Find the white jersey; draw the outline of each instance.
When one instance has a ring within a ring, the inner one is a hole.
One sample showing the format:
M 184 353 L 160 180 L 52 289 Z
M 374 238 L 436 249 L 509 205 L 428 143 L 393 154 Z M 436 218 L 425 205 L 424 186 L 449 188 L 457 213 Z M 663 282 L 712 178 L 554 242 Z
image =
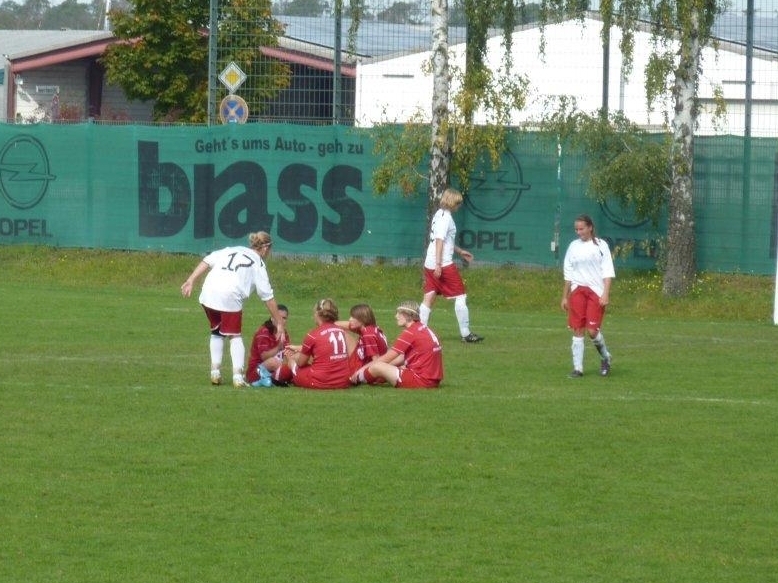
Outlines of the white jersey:
M 439 209 L 432 218 L 427 253 L 425 258 L 424 267 L 430 269 L 435 269 L 437 264 L 436 255 L 436 240 L 440 238 L 443 242 L 442 257 L 442 266 L 445 266 L 453 262 L 453 258 L 456 235 L 456 225 L 450 211 L 445 209 Z
M 199 298 L 200 303 L 212 309 L 228 312 L 237 312 L 242 310 L 244 301 L 255 291 L 262 301 L 272 299 L 274 295 L 265 265 L 261 257 L 251 248 L 240 246 L 226 248 L 212 252 L 202 260 L 211 267 L 206 277 Z
M 597 238 L 585 242 L 580 239 L 576 239 L 570 243 L 564 258 L 564 280 L 571 282 L 571 291 L 580 286 L 591 288 L 599 297 L 604 293 L 604 285 L 603 280 L 607 278 L 615 278 L 615 271 L 609 246 L 605 240 Z

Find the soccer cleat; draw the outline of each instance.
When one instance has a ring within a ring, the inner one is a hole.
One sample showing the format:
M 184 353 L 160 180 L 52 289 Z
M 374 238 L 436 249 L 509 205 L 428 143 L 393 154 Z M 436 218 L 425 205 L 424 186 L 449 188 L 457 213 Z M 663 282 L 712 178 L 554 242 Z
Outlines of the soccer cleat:
M 474 333 L 471 333 L 467 336 L 462 337 L 462 342 L 469 343 L 477 343 L 483 341 L 484 339 L 483 337 L 478 335 Z
M 211 371 L 211 384 L 215 386 L 218 386 L 222 384 L 222 377 L 220 372 L 218 371 Z
M 263 387 L 273 387 L 273 382 L 271 377 L 263 377 L 251 383 L 251 386 L 256 388 Z
M 569 374 L 569 378 L 580 378 L 583 376 L 583 372 L 578 370 L 574 370 Z
M 611 360 L 609 356 L 608 358 L 602 359 L 601 362 L 600 371 L 600 375 L 604 377 L 609 375 L 611 366 Z
M 248 387 L 250 386 L 246 381 L 243 376 L 244 375 L 234 375 L 233 378 L 233 387 L 236 388 L 243 388 Z

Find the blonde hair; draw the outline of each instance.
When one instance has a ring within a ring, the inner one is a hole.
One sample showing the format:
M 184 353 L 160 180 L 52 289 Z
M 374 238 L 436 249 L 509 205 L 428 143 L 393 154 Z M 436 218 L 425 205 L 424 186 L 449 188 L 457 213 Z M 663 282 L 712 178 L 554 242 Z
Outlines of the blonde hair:
M 264 231 L 259 231 L 257 232 L 253 232 L 248 235 L 248 239 L 250 247 L 257 250 L 263 247 L 272 245 L 272 238 L 270 234 Z
M 463 196 L 458 190 L 451 188 L 447 188 L 443 193 L 441 197 L 439 205 L 441 209 L 451 210 L 463 203 Z
M 396 309 L 396 311 L 404 314 L 410 317 L 414 321 L 420 321 L 420 317 L 419 310 L 420 307 L 418 302 L 411 300 L 406 300 L 401 303 Z
M 317 302 L 314 309 L 317 316 L 324 321 L 329 322 L 334 322 L 338 320 L 338 316 L 339 314 L 338 309 L 334 301 L 328 298 L 324 298 Z

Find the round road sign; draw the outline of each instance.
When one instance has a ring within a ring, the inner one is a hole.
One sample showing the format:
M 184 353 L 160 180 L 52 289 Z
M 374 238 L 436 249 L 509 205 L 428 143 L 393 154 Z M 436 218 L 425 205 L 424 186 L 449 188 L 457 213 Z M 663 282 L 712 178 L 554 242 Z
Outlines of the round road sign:
M 248 107 L 246 101 L 238 95 L 227 95 L 221 102 L 219 112 L 220 120 L 224 123 L 245 123 L 248 117 Z

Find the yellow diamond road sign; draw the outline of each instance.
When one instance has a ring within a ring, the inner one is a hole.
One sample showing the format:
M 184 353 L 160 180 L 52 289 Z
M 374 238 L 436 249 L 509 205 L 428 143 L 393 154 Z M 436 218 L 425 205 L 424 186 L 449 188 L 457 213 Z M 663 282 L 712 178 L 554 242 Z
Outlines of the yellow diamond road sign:
M 245 73 L 240 69 L 236 63 L 230 62 L 228 66 L 223 70 L 219 76 L 219 79 L 224 86 L 228 89 L 230 93 L 234 93 L 245 81 L 247 77 Z

